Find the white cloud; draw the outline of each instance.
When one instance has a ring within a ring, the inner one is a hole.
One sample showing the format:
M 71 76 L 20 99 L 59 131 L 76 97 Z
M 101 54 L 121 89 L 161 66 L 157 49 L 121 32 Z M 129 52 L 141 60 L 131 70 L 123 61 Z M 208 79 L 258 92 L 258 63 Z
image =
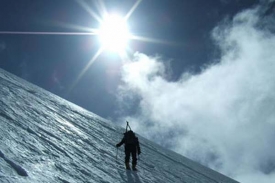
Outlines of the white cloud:
M 122 94 L 132 95 L 139 98 L 139 111 L 134 115 L 125 117 L 132 122 L 132 128 L 146 136 L 154 139 L 159 143 L 165 145 L 182 154 L 203 163 L 244 183 L 271 182 L 275 180 L 275 149 L 274 145 L 275 135 L 275 51 L 275 35 L 270 32 L 261 24 L 261 20 L 258 15 L 258 9 L 245 11 L 237 15 L 231 23 L 214 28 L 213 35 L 223 54 L 219 62 L 207 67 L 200 74 L 194 75 L 185 72 L 177 82 L 168 81 L 165 76 L 165 67 L 160 58 L 150 57 L 140 53 L 136 54 L 134 62 L 125 63 L 123 75 L 124 84 L 121 88 Z
M 254 173 L 239 175 L 241 176 L 237 176 L 237 179 L 241 182 L 249 182 L 254 183 L 252 182 L 263 183 L 269 183 L 274 182 L 275 178 L 275 173 L 267 175 L 262 173 L 263 172 L 252 172 Z

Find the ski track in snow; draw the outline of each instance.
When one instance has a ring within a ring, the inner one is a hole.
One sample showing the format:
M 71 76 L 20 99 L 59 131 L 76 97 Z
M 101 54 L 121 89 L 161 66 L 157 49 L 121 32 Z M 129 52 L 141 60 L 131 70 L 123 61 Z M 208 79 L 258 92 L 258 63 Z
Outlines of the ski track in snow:
M 1 99 L 0 120 L 0 182 L 7 183 L 11 182 L 20 183 L 34 182 L 87 183 L 154 183 L 158 182 L 173 183 L 177 182 L 186 183 L 234 183 L 237 182 L 175 153 L 165 149 L 139 136 L 142 153 L 138 161 L 138 172 L 126 171 L 124 167 L 124 152 L 123 148 L 116 149 L 115 144 L 121 140 L 124 129 L 116 126 L 102 118 L 44 90 L 0 69 L 0 82 L 1 86 L 0 95 Z

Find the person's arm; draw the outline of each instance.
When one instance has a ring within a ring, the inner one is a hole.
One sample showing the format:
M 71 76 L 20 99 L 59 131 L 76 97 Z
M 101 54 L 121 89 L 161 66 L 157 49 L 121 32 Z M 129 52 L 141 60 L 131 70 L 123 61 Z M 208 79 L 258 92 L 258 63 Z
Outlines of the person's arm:
M 141 152 L 138 138 L 136 136 L 137 140 L 137 150 L 138 154 L 141 154 Z
M 124 138 L 123 138 L 120 143 L 116 144 L 116 147 L 120 147 L 123 143 L 124 145 L 125 139 Z

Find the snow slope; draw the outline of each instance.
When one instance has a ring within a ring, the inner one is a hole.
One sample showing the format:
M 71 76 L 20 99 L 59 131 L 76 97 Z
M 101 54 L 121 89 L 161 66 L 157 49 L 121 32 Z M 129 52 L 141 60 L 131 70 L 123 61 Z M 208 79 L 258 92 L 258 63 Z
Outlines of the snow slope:
M 165 149 L 154 143 L 139 136 L 142 153 L 138 162 L 138 173 L 124 170 L 124 156 L 123 148 L 116 149 L 114 145 L 121 140 L 124 129 L 114 125 L 98 116 L 71 103 L 44 90 L 0 69 L 0 102 L 1 106 L 0 113 L 0 182 L 4 183 L 13 182 L 17 183 L 36 182 L 40 182 L 81 183 L 85 182 L 106 183 L 118 183 L 123 182 L 130 183 L 134 182 L 139 183 L 175 183 L 179 182 L 184 183 L 235 183 L 235 181 L 225 176 L 198 164 L 182 156 Z

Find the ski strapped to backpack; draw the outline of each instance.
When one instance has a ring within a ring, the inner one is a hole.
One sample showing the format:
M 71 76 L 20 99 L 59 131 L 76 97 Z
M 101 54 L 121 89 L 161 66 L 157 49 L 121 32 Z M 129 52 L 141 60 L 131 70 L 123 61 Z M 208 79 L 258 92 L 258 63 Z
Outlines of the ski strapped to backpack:
M 131 128 L 128 121 L 126 121 L 127 125 L 126 123 L 126 131 L 125 132 L 129 131 L 128 130 L 128 126 L 130 131 L 131 131 Z

